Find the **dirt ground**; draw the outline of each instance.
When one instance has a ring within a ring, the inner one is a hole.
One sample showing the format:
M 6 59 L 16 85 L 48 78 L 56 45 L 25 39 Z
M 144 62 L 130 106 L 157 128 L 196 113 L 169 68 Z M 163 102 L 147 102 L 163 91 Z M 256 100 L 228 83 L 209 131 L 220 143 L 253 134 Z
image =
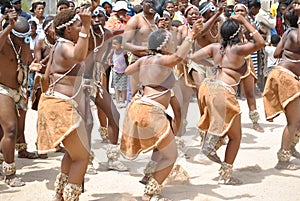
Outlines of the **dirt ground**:
M 238 186 L 224 186 L 217 183 L 219 164 L 213 163 L 204 156 L 199 154 L 200 148 L 200 139 L 197 133 L 196 125 L 199 118 L 197 106 L 195 102 L 191 102 L 188 115 L 188 122 L 187 133 L 182 137 L 186 143 L 185 153 L 191 158 L 187 159 L 181 154 L 176 162 L 189 174 L 189 180 L 184 182 L 169 182 L 165 187 L 162 194 L 176 201 L 186 201 L 190 200 L 201 201 L 219 201 L 223 200 L 256 201 L 293 201 L 300 200 L 300 170 L 292 171 L 280 171 L 273 168 L 277 162 L 277 156 L 276 154 L 280 147 L 282 131 L 286 122 L 284 115 L 281 115 L 272 123 L 265 122 L 264 117 L 262 99 L 257 99 L 258 109 L 261 115 L 260 124 L 264 127 L 265 131 L 263 134 L 255 131 L 251 128 L 251 123 L 248 117 L 248 108 L 245 101 L 240 101 L 241 107 L 243 112 L 242 116 L 243 136 L 240 150 L 234 164 L 234 176 L 243 181 L 243 184 Z M 105 168 L 107 159 L 105 153 L 106 144 L 102 143 L 98 131 L 99 123 L 95 121 L 93 133 L 92 148 L 96 156 L 94 164 L 98 171 L 97 175 L 86 175 L 85 180 L 85 192 L 81 195 L 80 200 L 99 201 L 140 201 L 144 186 L 138 182 L 142 178 L 144 168 L 149 159 L 150 154 L 143 154 L 133 161 L 128 161 L 122 158 L 119 159 L 130 168 L 130 172 L 123 172 L 109 171 Z M 26 183 L 25 187 L 15 188 L 10 188 L 2 181 L 0 181 L 0 200 L 7 201 L 30 201 L 34 200 L 43 201 L 50 200 L 54 194 L 53 185 L 55 178 L 59 171 L 62 154 L 60 153 L 49 154 L 49 159 L 39 159 L 35 160 L 21 159 L 16 158 L 17 169 L 17 173 Z M 33 151 L 35 148 L 36 131 L 35 130 L 37 115 L 35 111 L 29 110 L 27 114 L 26 125 L 26 138 L 29 145 L 29 150 Z M 217 153 L 223 158 L 225 149 L 224 145 Z M 300 165 L 300 160 L 292 158 L 292 161 Z M 125 109 L 120 109 L 121 117 L 123 117 Z M 300 145 L 297 145 L 296 149 L 300 150 Z

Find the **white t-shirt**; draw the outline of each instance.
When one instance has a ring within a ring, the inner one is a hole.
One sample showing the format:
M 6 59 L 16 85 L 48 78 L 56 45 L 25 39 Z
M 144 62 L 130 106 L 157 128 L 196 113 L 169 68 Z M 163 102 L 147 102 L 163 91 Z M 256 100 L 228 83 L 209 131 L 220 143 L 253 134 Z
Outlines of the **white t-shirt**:
M 267 54 L 267 65 L 268 67 L 271 66 L 277 65 L 278 61 L 278 59 L 274 58 L 274 54 L 276 47 L 272 46 L 265 46 L 265 50 Z
M 35 21 L 37 25 L 37 29 L 36 31 L 37 35 L 38 33 L 39 39 L 43 39 L 45 38 L 45 34 L 43 29 L 42 26 L 44 24 L 40 24 L 38 19 L 34 16 L 28 21 Z M 45 20 L 45 16 L 44 18 L 43 22 Z

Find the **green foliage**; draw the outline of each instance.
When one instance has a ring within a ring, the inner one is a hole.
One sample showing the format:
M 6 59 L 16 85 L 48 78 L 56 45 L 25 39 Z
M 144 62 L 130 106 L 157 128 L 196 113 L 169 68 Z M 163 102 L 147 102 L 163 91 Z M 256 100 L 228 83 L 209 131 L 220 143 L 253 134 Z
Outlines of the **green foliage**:
M 29 12 L 30 6 L 30 5 L 27 0 L 23 0 L 22 3 L 22 10 L 28 12 Z

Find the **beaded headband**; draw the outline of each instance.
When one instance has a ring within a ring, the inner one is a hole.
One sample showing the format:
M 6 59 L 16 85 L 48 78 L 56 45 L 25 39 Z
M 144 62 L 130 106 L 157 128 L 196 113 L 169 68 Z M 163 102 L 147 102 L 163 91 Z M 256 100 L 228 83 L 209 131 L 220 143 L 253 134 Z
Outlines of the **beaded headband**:
M 166 32 L 166 36 L 164 40 L 161 45 L 157 48 L 157 51 L 163 50 L 162 49 L 167 43 L 171 37 L 172 34 L 168 31 Z
M 246 12 L 247 13 L 248 13 L 248 9 L 247 6 L 246 6 L 243 4 L 239 3 L 235 5 L 233 9 L 234 12 L 237 6 L 241 6 L 245 8 Z
M 64 28 L 73 24 L 76 20 L 80 20 L 80 18 L 78 14 L 77 13 L 74 17 L 74 18 L 67 22 L 63 24 L 56 27 L 56 29 L 59 29 L 57 30 Z
M 240 31 L 241 27 L 239 25 L 239 27 L 235 33 L 229 37 L 229 39 L 233 39 Z
M 31 32 L 31 29 L 28 30 L 30 31 L 23 33 L 21 33 L 13 29 L 12 28 L 12 32 L 16 37 L 21 38 L 25 38 L 29 36 Z
M 53 21 L 54 20 L 52 20 L 48 22 L 46 26 L 45 26 L 43 30 L 45 31 L 52 25 Z
M 199 11 L 198 7 L 197 7 L 193 5 L 189 5 L 185 10 L 184 15 L 186 17 L 188 12 L 192 9 L 198 10 Z

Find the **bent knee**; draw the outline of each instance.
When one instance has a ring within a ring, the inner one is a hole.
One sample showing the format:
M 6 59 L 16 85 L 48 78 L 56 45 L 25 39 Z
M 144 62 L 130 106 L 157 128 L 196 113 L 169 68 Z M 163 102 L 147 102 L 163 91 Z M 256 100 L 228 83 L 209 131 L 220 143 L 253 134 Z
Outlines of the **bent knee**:
M 4 135 L 10 138 L 15 138 L 17 133 L 17 124 L 15 123 L 8 123 L 10 124 L 2 125 L 2 129 L 4 133 Z

